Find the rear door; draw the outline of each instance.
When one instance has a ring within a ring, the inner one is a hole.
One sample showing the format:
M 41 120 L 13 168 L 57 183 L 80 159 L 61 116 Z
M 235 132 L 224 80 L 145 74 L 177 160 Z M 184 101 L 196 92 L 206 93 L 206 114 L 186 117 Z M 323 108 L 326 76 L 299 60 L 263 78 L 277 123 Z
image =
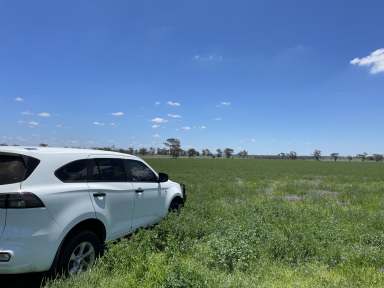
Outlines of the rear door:
M 135 199 L 133 221 L 133 229 L 135 229 L 153 224 L 159 221 L 162 217 L 165 204 L 165 195 L 162 195 L 161 187 L 158 181 L 158 176 L 143 162 L 135 160 L 127 159 L 125 163 L 129 181 L 131 181 L 135 195 Z
M 115 239 L 128 234 L 132 231 L 132 220 L 135 195 L 132 184 L 127 181 L 127 177 L 124 165 L 123 159 L 115 157 L 96 155 L 98 156 L 91 156 L 90 173 L 88 183 L 90 194 L 98 217 L 103 217 L 108 226 L 109 234 L 109 239 Z

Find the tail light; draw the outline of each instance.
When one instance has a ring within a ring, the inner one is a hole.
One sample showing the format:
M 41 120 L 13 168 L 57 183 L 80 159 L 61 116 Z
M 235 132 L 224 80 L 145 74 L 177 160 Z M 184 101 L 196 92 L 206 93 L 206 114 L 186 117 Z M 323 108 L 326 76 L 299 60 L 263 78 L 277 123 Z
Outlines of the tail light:
M 0 193 L 0 208 L 14 209 L 33 208 L 38 208 L 45 207 L 45 206 L 39 197 L 38 198 L 35 194 L 28 192 L 23 192 L 19 193 Z

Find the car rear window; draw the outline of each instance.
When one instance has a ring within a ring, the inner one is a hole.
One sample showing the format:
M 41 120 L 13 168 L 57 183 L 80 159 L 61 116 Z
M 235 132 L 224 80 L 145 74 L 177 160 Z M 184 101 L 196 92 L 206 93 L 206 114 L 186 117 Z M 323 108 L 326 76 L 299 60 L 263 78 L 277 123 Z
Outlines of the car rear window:
M 10 155 L 0 154 L 0 185 L 4 185 L 16 183 L 21 182 L 27 179 L 32 173 L 38 165 L 40 161 L 37 159 L 30 157 L 18 155 Z
M 56 171 L 55 174 L 57 178 L 66 183 L 72 183 L 87 182 L 88 168 L 88 162 L 90 162 L 86 159 L 82 159 L 84 160 L 77 160 L 67 164 Z

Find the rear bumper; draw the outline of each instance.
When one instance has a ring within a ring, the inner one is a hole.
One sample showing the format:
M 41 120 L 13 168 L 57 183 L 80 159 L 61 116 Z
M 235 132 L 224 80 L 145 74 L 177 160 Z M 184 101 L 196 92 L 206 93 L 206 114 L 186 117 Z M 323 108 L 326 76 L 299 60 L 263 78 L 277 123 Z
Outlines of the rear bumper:
M 31 238 L 24 241 L 20 239 L 16 242 L 12 241 L 6 241 L 0 240 L 0 252 L 5 252 L 10 254 L 11 256 L 10 260 L 6 262 L 0 262 L 0 274 L 14 274 L 36 272 L 43 272 L 49 270 L 56 252 L 56 246 L 49 242 L 49 235 L 40 235 L 40 236 Z
M 11 254 L 9 261 L 5 262 L 0 262 L 0 274 L 15 274 L 35 272 L 43 272 L 49 270 L 53 262 L 59 244 L 57 234 L 59 231 L 57 225 L 47 213 L 46 209 L 41 209 L 40 211 L 36 210 L 25 215 L 21 215 L 24 211 L 19 210 L 13 215 L 13 211 L 8 210 L 7 220 L 7 224 L 0 239 L 0 252 Z

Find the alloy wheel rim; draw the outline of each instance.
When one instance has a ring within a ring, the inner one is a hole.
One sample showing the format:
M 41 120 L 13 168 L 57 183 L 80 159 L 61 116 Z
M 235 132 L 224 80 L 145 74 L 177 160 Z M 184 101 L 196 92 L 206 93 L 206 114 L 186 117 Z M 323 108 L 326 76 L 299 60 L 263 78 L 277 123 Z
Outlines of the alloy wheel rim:
M 94 264 L 96 257 L 96 253 L 93 245 L 89 242 L 81 242 L 73 251 L 69 260 L 68 265 L 68 273 L 71 275 L 75 275 L 86 271 Z

